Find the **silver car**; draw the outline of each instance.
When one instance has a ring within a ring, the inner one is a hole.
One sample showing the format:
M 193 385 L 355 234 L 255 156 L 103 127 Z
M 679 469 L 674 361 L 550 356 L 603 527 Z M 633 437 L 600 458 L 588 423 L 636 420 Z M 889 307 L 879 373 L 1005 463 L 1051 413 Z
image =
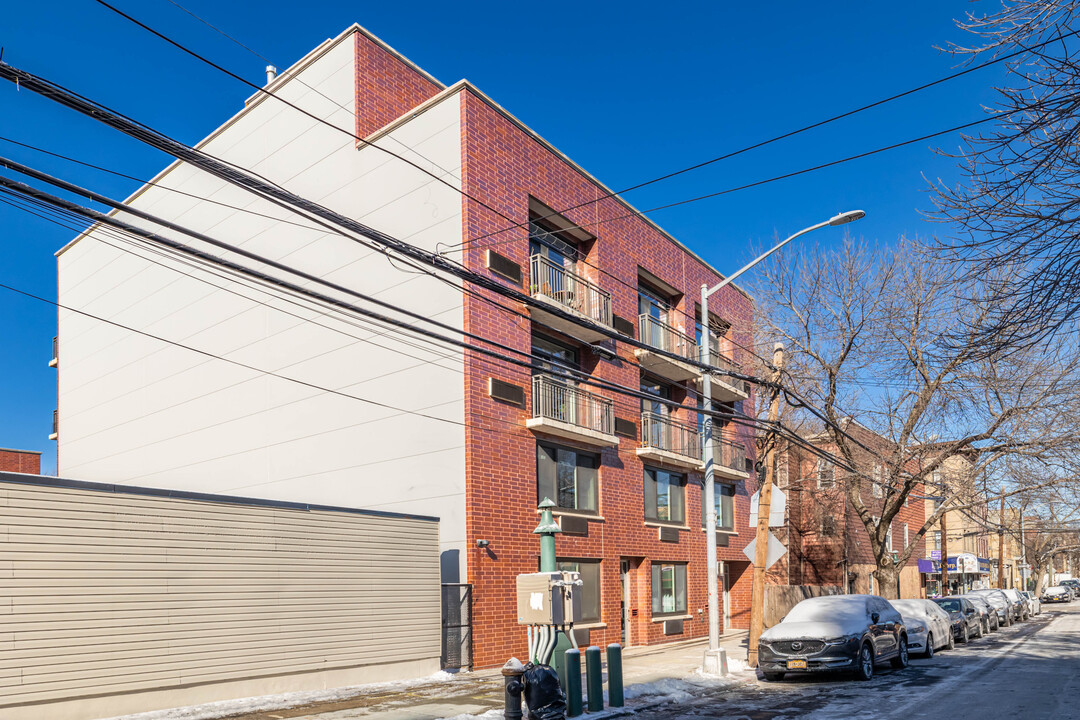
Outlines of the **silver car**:
M 975 590 L 965 594 L 965 598 L 972 595 L 982 597 L 995 608 L 998 615 L 1000 626 L 1008 627 L 1012 625 L 1016 615 L 1011 601 L 1001 590 L 995 589 L 984 589 L 980 590 Z
M 984 635 L 995 632 L 999 629 L 999 617 L 994 607 L 983 597 L 976 595 L 964 595 L 975 607 L 979 613 L 982 629 Z
M 900 613 L 908 633 L 908 647 L 913 652 L 920 652 L 928 658 L 932 658 L 936 650 L 946 648 L 951 650 L 954 645 L 954 637 L 951 627 L 952 622 L 949 614 L 933 601 L 924 599 L 897 599 L 889 602 Z

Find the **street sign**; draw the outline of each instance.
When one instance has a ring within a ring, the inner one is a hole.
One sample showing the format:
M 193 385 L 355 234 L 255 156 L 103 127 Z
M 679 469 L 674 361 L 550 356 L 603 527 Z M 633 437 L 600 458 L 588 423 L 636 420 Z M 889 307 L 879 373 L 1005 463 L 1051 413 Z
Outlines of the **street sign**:
M 932 550 L 930 553 L 930 559 L 932 560 L 941 561 L 941 550 Z
M 766 560 L 766 569 L 770 568 L 774 564 L 787 553 L 786 547 L 770 532 L 768 536 Z M 756 537 L 744 549 L 744 553 L 752 563 L 754 559 L 756 544 Z
M 769 521 L 769 527 L 782 527 L 785 525 L 786 503 L 786 494 L 773 484 L 770 504 Z M 758 523 L 759 492 L 755 492 L 751 497 L 750 508 L 749 527 L 755 528 Z

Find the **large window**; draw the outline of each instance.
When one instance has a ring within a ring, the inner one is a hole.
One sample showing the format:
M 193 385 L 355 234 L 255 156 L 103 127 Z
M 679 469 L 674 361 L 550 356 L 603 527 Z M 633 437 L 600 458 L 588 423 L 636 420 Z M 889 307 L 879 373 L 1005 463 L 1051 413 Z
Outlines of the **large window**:
M 579 366 L 579 357 L 577 349 L 541 334 L 533 333 L 531 341 L 531 352 L 534 357 L 534 364 L 541 370 L 549 370 L 553 369 L 564 373 L 570 370 L 577 370 Z
M 816 471 L 817 477 L 817 484 L 819 489 L 833 488 L 835 482 L 834 465 L 823 459 L 818 459 Z
M 714 498 L 716 510 L 716 530 L 725 531 L 734 531 L 734 506 L 735 486 L 726 483 L 714 482 Z M 707 502 L 703 483 L 702 490 L 702 527 L 707 528 L 706 506 Z
M 561 571 L 579 572 L 583 583 L 579 591 L 582 599 L 581 623 L 599 623 L 601 619 L 601 588 L 600 560 L 568 560 L 558 559 L 556 568 Z
M 598 508 L 597 497 L 598 473 L 599 459 L 597 455 L 545 444 L 537 444 L 537 476 L 538 502 L 546 497 L 555 502 L 559 509 L 595 514 Z
M 646 466 L 644 476 L 645 520 L 677 524 L 681 525 L 685 524 L 685 494 L 686 476 Z
M 572 268 L 576 265 L 579 255 L 579 249 L 576 241 L 543 220 L 532 218 L 529 223 L 529 255 L 542 255 L 558 267 Z
M 687 609 L 686 574 L 687 566 L 683 564 L 673 564 L 653 563 L 651 567 L 652 573 L 652 616 L 659 616 L 669 614 L 686 614 Z

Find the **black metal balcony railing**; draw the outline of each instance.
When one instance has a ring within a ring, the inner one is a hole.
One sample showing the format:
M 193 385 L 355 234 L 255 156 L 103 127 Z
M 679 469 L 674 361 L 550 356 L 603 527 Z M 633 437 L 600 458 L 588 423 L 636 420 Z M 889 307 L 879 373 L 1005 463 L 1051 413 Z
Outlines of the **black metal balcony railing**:
M 688 458 L 699 459 L 703 456 L 700 444 L 701 436 L 696 427 L 691 425 L 675 421 L 664 415 L 647 411 L 642 413 L 641 447 L 671 452 Z
M 539 294 L 606 326 L 612 325 L 611 295 L 586 279 L 559 265 L 542 255 L 537 254 L 530 257 L 530 280 L 533 294 Z
M 533 380 L 533 417 L 544 418 L 570 424 L 607 435 L 612 435 L 614 431 L 613 400 L 579 389 L 573 385 L 545 375 L 534 375 Z
M 714 436 L 713 440 L 714 456 L 714 464 L 742 473 L 746 472 L 746 453 L 745 446 L 739 443 L 734 443 Z M 702 445 L 704 445 L 704 433 L 702 433 Z
M 741 366 L 722 354 L 716 348 L 711 348 L 709 355 L 709 364 L 721 370 L 736 372 L 741 372 Z M 734 384 L 737 382 L 733 378 L 729 378 L 729 384 Z
M 693 360 L 697 360 L 697 347 L 693 338 L 668 324 L 648 314 L 641 314 L 639 318 L 639 336 L 643 342 L 662 350 L 673 353 L 685 358 Z

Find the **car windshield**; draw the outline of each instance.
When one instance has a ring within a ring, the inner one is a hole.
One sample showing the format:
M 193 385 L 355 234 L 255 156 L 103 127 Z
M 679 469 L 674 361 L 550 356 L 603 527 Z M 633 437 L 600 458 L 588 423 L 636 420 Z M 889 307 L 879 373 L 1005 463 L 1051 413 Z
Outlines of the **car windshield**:
M 951 599 L 942 599 L 934 601 L 941 607 L 948 612 L 960 612 L 961 608 L 961 604 L 959 600 Z
M 830 596 L 806 599 L 797 604 L 784 619 L 784 622 L 818 622 L 834 620 L 838 616 L 845 616 L 850 617 L 854 615 L 865 617 L 867 605 L 865 596 L 857 595 Z

